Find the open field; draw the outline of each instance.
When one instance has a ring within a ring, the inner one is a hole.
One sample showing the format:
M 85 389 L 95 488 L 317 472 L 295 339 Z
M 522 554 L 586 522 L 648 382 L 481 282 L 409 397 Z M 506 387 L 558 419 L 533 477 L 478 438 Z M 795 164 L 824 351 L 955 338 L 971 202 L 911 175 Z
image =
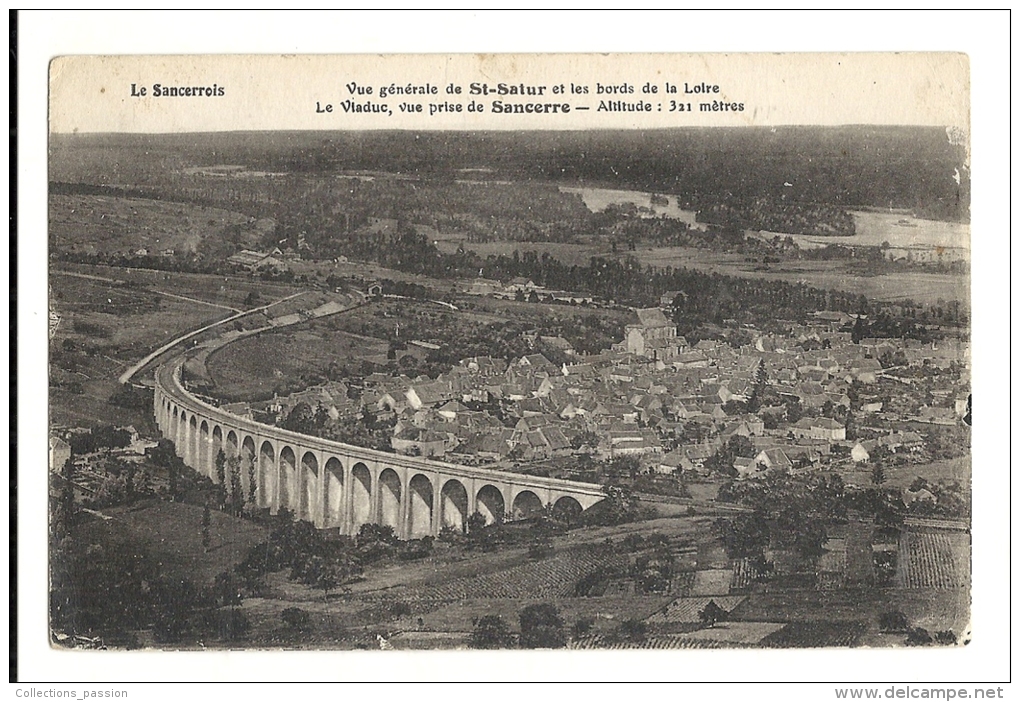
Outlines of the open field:
M 933 483 L 940 481 L 958 481 L 965 487 L 969 486 L 971 478 L 971 461 L 969 455 L 930 463 L 898 465 L 889 463 L 883 465 L 886 479 L 884 487 L 907 488 L 919 477 Z M 869 468 L 845 472 L 841 474 L 845 482 L 860 485 L 871 485 L 871 470 Z
M 251 336 L 223 347 L 210 354 L 207 366 L 218 395 L 238 400 L 263 395 L 309 374 L 322 374 L 330 363 L 364 360 L 385 364 L 388 347 L 388 341 L 353 335 L 345 332 L 298 328 Z
M 236 518 L 216 510 L 210 511 L 210 549 L 207 553 L 202 546 L 200 537 L 203 508 L 193 504 L 148 500 L 132 506 L 115 507 L 104 511 L 112 526 L 122 531 L 148 551 L 161 566 L 165 574 L 187 579 L 200 586 L 211 585 L 217 575 L 239 563 L 253 546 L 264 540 L 266 531 L 248 521 Z
M 151 433 L 155 431 L 155 425 L 149 409 L 130 409 L 112 405 L 106 400 L 120 387 L 115 378 L 111 379 L 89 380 L 82 382 L 83 393 L 79 394 L 58 388 L 49 388 L 49 414 L 51 427 L 93 427 L 109 424 L 120 426 L 132 425 L 140 431 Z
M 878 632 L 878 616 L 884 612 L 903 611 L 912 626 L 921 626 L 932 632 L 951 628 L 959 637 L 969 627 L 969 592 L 965 589 L 923 590 L 890 589 L 847 589 L 824 591 L 793 591 L 752 594 L 733 611 L 732 616 L 735 620 L 809 623 L 818 622 L 859 622 L 867 627 L 862 645 L 892 646 L 902 642 L 903 635 L 883 635 Z
M 586 266 L 592 256 L 611 257 L 633 256 L 645 266 L 680 267 L 738 277 L 800 283 L 822 289 L 847 291 L 879 300 L 893 302 L 908 299 L 923 303 L 934 303 L 940 299 L 969 303 L 969 281 L 966 276 L 905 270 L 875 275 L 861 275 L 855 263 L 841 260 L 821 261 L 786 261 L 770 264 L 767 270 L 756 270 L 758 264 L 748 263 L 742 254 L 719 253 L 703 249 L 683 247 L 639 247 L 634 251 L 613 253 L 609 241 L 595 241 L 582 244 L 508 241 L 478 243 L 454 241 L 439 241 L 439 249 L 450 254 L 461 246 L 482 256 L 510 255 L 514 250 L 546 253 L 569 265 Z
M 556 606 L 568 629 L 577 621 L 585 619 L 593 620 L 598 628 L 610 629 L 629 619 L 643 619 L 659 609 L 669 601 L 669 597 L 657 596 L 638 596 L 630 595 L 622 597 L 605 597 L 585 598 L 581 597 L 504 599 L 469 599 L 450 602 L 439 608 L 422 615 L 425 627 L 433 630 L 470 632 L 473 627 L 473 619 L 488 615 L 501 615 L 513 630 L 519 630 L 519 612 L 531 604 L 551 603 Z M 395 622 L 401 629 L 414 629 L 416 617 L 412 616 Z
M 515 631 L 520 611 L 529 604 L 552 603 L 557 607 L 568 628 L 581 619 L 593 621 L 593 631 L 613 631 L 625 620 L 646 618 L 665 607 L 675 597 L 667 595 L 610 595 L 595 597 L 573 597 L 574 586 L 581 577 L 613 559 L 621 558 L 606 551 L 605 539 L 619 540 L 630 533 L 707 536 L 708 520 L 660 519 L 591 530 L 578 530 L 554 538 L 555 554 L 540 560 L 529 559 L 526 548 L 510 547 L 489 553 L 438 544 L 430 557 L 417 561 L 391 563 L 367 568 L 364 577 L 325 599 L 320 590 L 288 580 L 285 573 L 270 575 L 267 597 L 246 599 L 242 607 L 253 623 L 252 642 L 302 648 L 334 642 L 345 648 L 371 631 L 389 635 L 402 631 L 411 639 L 449 639 L 453 646 L 462 642 L 454 633 L 469 634 L 476 619 L 489 614 L 500 614 Z M 311 630 L 299 642 L 281 631 L 280 613 L 287 607 L 300 607 L 312 616 Z M 406 608 L 404 613 L 393 615 L 393 606 Z M 367 639 L 374 642 L 374 632 Z
M 66 284 L 66 279 L 73 276 L 60 275 L 63 271 L 81 276 L 94 276 L 98 285 L 105 279 L 128 284 L 149 291 L 171 294 L 229 308 L 242 309 L 247 296 L 254 291 L 259 298 L 259 304 L 286 297 L 305 288 L 282 283 L 264 281 L 246 274 L 220 275 L 201 273 L 174 272 L 125 267 L 79 264 L 63 262 L 51 268 L 51 286 L 55 292 Z
M 161 344 L 185 332 L 231 314 L 226 310 L 101 279 L 102 271 L 95 277 L 61 275 L 55 270 L 51 277 L 51 310 L 60 317 L 50 342 L 50 420 L 52 425 L 75 426 L 93 426 L 106 423 L 133 424 L 141 430 L 145 427 L 150 413 L 116 407 L 107 402 L 118 387 L 117 378 L 130 364 Z
M 114 353 L 123 360 L 133 360 L 142 356 L 148 351 L 185 332 L 229 315 L 232 311 L 185 299 L 185 292 L 176 293 L 176 298 L 162 295 L 155 291 L 106 281 L 61 274 L 56 270 L 51 278 L 53 308 L 62 318 L 57 330 L 56 339 L 73 338 L 115 349 Z M 167 284 L 169 290 L 178 289 Z
M 756 264 L 747 263 L 740 254 L 719 254 L 690 249 L 655 247 L 630 252 L 644 265 L 686 267 L 702 271 L 752 279 L 777 280 L 793 284 L 802 283 L 819 289 L 848 291 L 878 300 L 893 302 L 909 299 L 921 303 L 934 303 L 938 300 L 958 300 L 969 304 L 969 281 L 967 276 L 903 270 L 879 275 L 861 275 L 855 265 L 845 261 L 786 261 L 769 265 L 768 270 L 755 270 Z
M 226 228 L 232 225 L 245 225 L 250 217 L 233 211 L 196 205 L 154 200 L 94 195 L 70 195 L 52 194 L 49 199 L 50 222 L 49 235 L 55 248 L 90 253 L 132 253 L 143 248 L 153 255 L 168 249 L 178 252 L 195 251 L 204 239 L 223 236 Z M 254 232 L 242 243 L 254 246 L 258 244 L 258 234 Z
M 507 569 L 475 575 L 432 586 L 410 588 L 405 590 L 399 588 L 393 591 L 396 596 L 411 599 L 436 600 L 440 601 L 482 598 L 511 599 L 552 599 L 572 596 L 578 580 L 603 565 L 612 564 L 618 560 L 595 548 L 582 548 L 557 553 L 547 558 L 523 563 Z
M 234 310 L 246 308 L 245 301 L 253 291 L 258 295 L 258 305 L 280 299 L 301 290 L 292 286 L 271 284 L 245 277 L 179 273 L 101 266 L 65 264 L 50 271 L 51 309 L 59 318 L 51 338 L 50 361 L 50 407 L 52 424 L 64 426 L 93 426 L 106 423 L 133 424 L 141 430 L 149 420 L 149 413 L 112 406 L 106 401 L 118 388 L 117 377 L 130 365 L 157 347 L 189 331 L 234 314 Z
M 629 321 L 629 313 L 625 310 L 599 308 L 559 304 L 536 303 L 496 298 L 473 296 L 464 296 L 459 303 L 473 312 L 484 311 L 506 319 L 533 320 L 540 315 L 544 315 L 553 323 L 564 323 L 577 324 L 594 315 L 605 320 L 618 323 L 622 332 L 623 325 Z

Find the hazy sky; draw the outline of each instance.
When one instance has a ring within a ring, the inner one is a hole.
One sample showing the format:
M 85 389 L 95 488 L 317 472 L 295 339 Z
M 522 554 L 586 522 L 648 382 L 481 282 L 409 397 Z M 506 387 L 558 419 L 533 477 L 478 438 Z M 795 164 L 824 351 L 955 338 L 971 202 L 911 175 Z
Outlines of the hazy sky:
M 380 56 L 93 56 L 57 58 L 50 65 L 51 132 L 168 132 L 289 129 L 547 129 L 870 124 L 969 126 L 969 61 L 963 53 L 912 53 L 802 54 L 524 54 Z M 154 96 L 155 85 L 222 89 L 222 96 Z M 495 114 L 493 101 L 533 103 L 557 113 Z M 532 95 L 469 94 L 472 82 L 497 90 L 500 84 L 533 88 Z M 437 86 L 438 94 L 381 96 L 380 87 Z M 387 114 L 344 111 L 344 100 L 387 106 Z M 613 101 L 650 108 L 646 111 L 598 111 Z M 400 103 L 420 104 L 422 112 L 400 112 Z M 443 106 L 447 103 L 461 106 L 461 112 L 447 112 Z M 450 83 L 462 87 L 461 94 L 446 93 Z M 466 111 L 473 99 L 484 112 Z M 360 92 L 349 84 L 372 88 L 372 94 Z M 587 86 L 588 93 L 574 93 L 574 86 Z M 667 83 L 677 87 L 677 93 L 667 93 Z M 567 104 L 571 111 L 546 106 Z M 657 92 L 645 91 L 646 84 L 657 87 Z

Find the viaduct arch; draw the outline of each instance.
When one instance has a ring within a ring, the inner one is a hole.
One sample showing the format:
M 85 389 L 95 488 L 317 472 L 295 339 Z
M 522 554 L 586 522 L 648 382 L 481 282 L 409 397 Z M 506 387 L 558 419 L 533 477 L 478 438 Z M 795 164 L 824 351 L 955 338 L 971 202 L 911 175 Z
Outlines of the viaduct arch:
M 246 500 L 275 513 L 284 508 L 319 528 L 335 528 L 346 534 L 356 534 L 363 523 L 390 525 L 400 539 L 436 536 L 445 527 L 465 530 L 469 516 L 477 511 L 490 523 L 529 517 L 550 506 L 557 513 L 575 516 L 605 497 L 598 485 L 471 467 L 372 450 L 310 436 L 255 422 L 214 407 L 187 392 L 181 382 L 181 359 L 158 368 L 155 375 L 154 408 L 156 422 L 163 436 L 174 441 L 183 462 L 214 481 L 220 480 L 215 462 L 220 449 L 229 457 L 239 457 L 239 483 Z M 224 476 L 225 488 L 231 489 L 231 475 Z

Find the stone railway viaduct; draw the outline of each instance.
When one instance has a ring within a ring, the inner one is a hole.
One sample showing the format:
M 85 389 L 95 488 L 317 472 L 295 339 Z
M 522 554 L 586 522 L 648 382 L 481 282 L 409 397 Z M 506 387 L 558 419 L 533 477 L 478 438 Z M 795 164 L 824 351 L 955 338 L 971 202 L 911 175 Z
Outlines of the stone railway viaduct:
M 156 423 L 165 437 L 173 440 L 184 463 L 216 482 L 215 460 L 221 449 L 227 457 L 240 456 L 241 489 L 246 497 L 251 493 L 253 479 L 256 505 L 276 513 L 283 507 L 319 528 L 337 528 L 343 534 L 356 534 L 363 523 L 392 526 L 398 538 L 407 539 L 438 535 L 444 527 L 464 530 L 468 516 L 477 511 L 490 523 L 529 517 L 550 506 L 576 514 L 600 501 L 605 496 L 598 485 L 471 467 L 377 451 L 314 437 L 251 421 L 213 406 L 188 393 L 181 381 L 181 358 L 158 368 L 155 375 L 154 407 Z

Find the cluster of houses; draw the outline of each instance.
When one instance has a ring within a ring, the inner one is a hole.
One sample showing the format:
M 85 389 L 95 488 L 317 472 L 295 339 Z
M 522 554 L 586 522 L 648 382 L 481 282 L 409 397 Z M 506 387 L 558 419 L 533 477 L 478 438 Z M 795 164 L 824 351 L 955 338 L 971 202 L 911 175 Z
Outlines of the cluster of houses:
M 482 278 L 478 278 L 462 285 L 463 292 L 470 295 L 495 297 L 505 299 L 531 299 L 533 295 L 542 301 L 552 301 L 577 304 L 592 304 L 593 296 L 581 293 L 547 289 L 526 278 L 518 277 L 504 284 L 499 281 Z
M 50 473 L 63 476 L 66 462 L 72 460 L 74 467 L 74 491 L 77 498 L 89 498 L 95 496 L 108 477 L 102 464 L 113 458 L 120 464 L 134 464 L 140 466 L 147 461 L 146 452 L 156 446 L 157 442 L 141 436 L 134 426 L 116 427 L 128 434 L 128 444 L 121 448 L 99 448 L 89 454 L 74 454 L 71 443 L 73 435 L 88 433 L 89 428 L 77 427 L 66 429 L 54 428 L 49 438 L 48 459 Z M 51 490 L 56 490 L 61 483 L 51 483 Z
M 256 272 L 270 269 L 285 270 L 287 266 L 284 253 L 277 247 L 269 251 L 259 251 L 244 249 L 228 257 L 226 263 L 251 272 Z
M 485 357 L 466 359 L 436 379 L 373 374 L 363 379 L 360 396 L 337 381 L 272 401 L 272 408 L 281 419 L 299 402 L 327 410 L 333 418 L 360 416 L 366 411 L 393 420 L 391 447 L 397 452 L 471 464 L 518 469 L 544 462 L 569 466 L 579 462 L 549 460 L 584 453 L 600 459 L 635 455 L 647 471 L 662 473 L 704 473 L 705 463 L 738 434 L 752 443 L 755 456 L 735 458 L 733 467 L 740 476 L 753 477 L 775 470 L 809 470 L 827 466 L 866 464 L 880 447 L 894 452 L 922 450 L 925 438 L 894 423 L 936 418 L 938 423 L 958 423 L 963 414 L 961 400 L 970 381 L 966 373 L 935 375 L 923 387 L 907 378 L 889 379 L 877 359 L 888 351 L 903 352 L 910 363 L 944 368 L 967 359 L 967 348 L 949 341 L 927 346 L 907 341 L 867 339 L 854 345 L 848 333 L 831 330 L 836 320 L 821 319 L 789 336 L 760 335 L 753 343 L 736 348 L 723 341 L 702 340 L 691 347 L 659 309 L 635 310 L 622 342 L 598 355 L 575 355 L 562 338 L 553 339 L 572 362 L 556 365 L 540 352 L 509 360 Z M 753 392 L 760 366 L 782 403 L 749 411 L 746 404 Z M 870 417 L 867 439 L 847 439 L 847 426 L 833 417 L 847 417 L 853 393 L 855 415 Z M 901 381 L 902 391 L 880 394 L 880 382 Z M 799 404 L 802 417 L 788 417 L 787 402 Z M 242 414 L 253 409 L 241 404 L 226 408 Z M 888 430 L 874 429 L 888 419 Z

